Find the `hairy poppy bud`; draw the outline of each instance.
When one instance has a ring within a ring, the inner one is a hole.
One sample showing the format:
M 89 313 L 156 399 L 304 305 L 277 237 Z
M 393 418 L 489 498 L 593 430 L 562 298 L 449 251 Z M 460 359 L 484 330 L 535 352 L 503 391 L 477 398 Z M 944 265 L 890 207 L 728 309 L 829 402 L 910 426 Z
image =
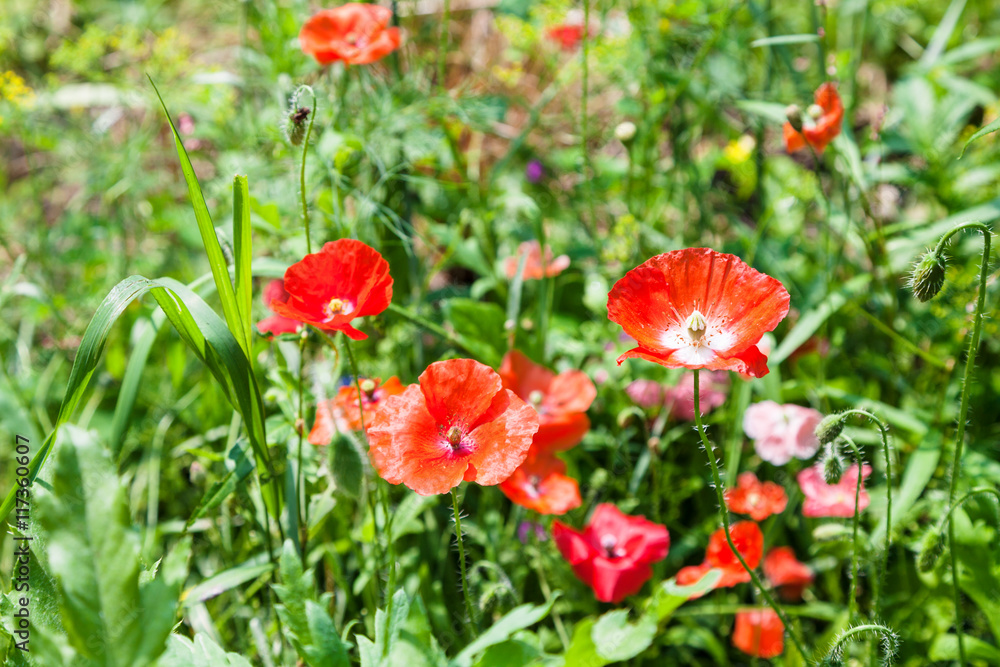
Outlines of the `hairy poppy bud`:
M 821 444 L 828 444 L 833 442 L 841 433 L 844 427 L 844 419 L 842 414 L 833 414 L 825 417 L 817 424 L 814 432 Z
M 843 459 L 837 447 L 831 443 L 827 445 L 826 449 L 821 459 L 824 479 L 827 484 L 837 484 L 840 480 L 844 472 L 845 467 Z
M 798 105 L 793 104 L 786 107 L 785 112 L 786 117 L 789 123 L 796 132 L 801 132 L 803 128 L 802 112 Z
M 941 531 L 934 529 L 930 529 L 924 536 L 921 541 L 921 547 L 917 559 L 917 568 L 919 572 L 924 573 L 928 572 L 934 568 L 943 550 L 943 536 Z
M 628 144 L 633 140 L 637 131 L 637 126 L 632 122 L 626 121 L 619 124 L 615 129 L 615 136 L 621 143 Z
M 910 277 L 909 286 L 917 298 L 922 302 L 927 302 L 939 293 L 945 282 L 945 273 L 947 262 L 943 253 L 935 249 L 927 252 L 916 265 Z
M 286 126 L 286 132 L 289 142 L 294 146 L 300 146 L 304 139 L 310 112 L 309 107 L 298 107 L 290 111 L 287 117 Z

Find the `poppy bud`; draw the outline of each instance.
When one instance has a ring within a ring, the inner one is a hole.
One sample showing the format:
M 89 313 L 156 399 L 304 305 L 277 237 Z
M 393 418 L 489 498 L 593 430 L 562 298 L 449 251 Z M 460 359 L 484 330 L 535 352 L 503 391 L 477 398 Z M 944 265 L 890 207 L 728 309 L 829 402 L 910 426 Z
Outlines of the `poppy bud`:
M 945 273 L 947 262 L 943 253 L 935 249 L 927 252 L 916 265 L 910 277 L 909 286 L 917 298 L 922 302 L 927 302 L 939 293 L 945 282 Z
M 814 432 L 816 436 L 821 444 L 828 444 L 833 442 L 841 433 L 844 427 L 844 422 L 843 415 L 837 414 L 825 416 L 817 425 Z
M 844 472 L 844 461 L 835 445 L 831 444 L 827 445 L 826 449 L 821 459 L 824 479 L 827 484 L 837 484 L 840 480 Z
M 304 140 L 308 118 L 311 110 L 307 107 L 299 107 L 294 109 L 288 114 L 285 128 L 288 140 L 294 146 L 300 146 Z
M 921 541 L 921 547 L 917 559 L 917 568 L 919 572 L 926 573 L 934 568 L 943 550 L 943 535 L 939 530 L 931 529 L 924 536 Z
M 636 125 L 630 121 L 626 121 L 619 124 L 615 129 L 615 137 L 624 144 L 630 143 L 635 137 L 637 130 Z
M 801 110 L 798 105 L 793 104 L 786 107 L 785 112 L 786 117 L 789 123 L 796 132 L 801 132 L 803 128 L 803 123 Z

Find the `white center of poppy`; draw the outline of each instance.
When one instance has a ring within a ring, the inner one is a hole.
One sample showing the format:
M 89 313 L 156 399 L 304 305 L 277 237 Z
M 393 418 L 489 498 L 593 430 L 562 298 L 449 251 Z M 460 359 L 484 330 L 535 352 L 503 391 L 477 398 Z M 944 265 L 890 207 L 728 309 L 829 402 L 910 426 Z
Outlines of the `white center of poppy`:
M 695 309 L 688 317 L 685 323 L 686 332 L 692 343 L 698 344 L 706 332 L 707 326 L 707 322 L 704 316 L 699 310 Z
M 324 308 L 324 313 L 326 317 L 323 322 L 329 322 L 339 315 L 348 315 L 354 310 L 354 306 L 349 301 L 336 298 L 332 298 Z

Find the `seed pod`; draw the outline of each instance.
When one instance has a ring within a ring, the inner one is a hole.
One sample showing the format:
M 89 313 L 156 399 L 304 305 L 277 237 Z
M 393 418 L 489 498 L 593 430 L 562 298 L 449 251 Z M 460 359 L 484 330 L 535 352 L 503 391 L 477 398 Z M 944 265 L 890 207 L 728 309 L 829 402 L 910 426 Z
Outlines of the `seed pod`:
M 919 572 L 924 573 L 928 572 L 934 568 L 943 550 L 943 535 L 940 530 L 930 529 L 924 536 L 921 541 L 921 547 L 917 559 L 917 568 Z
M 300 146 L 304 140 L 308 118 L 311 110 L 307 107 L 299 107 L 292 110 L 287 116 L 286 129 L 288 140 L 294 146 Z
M 844 417 L 840 414 L 832 414 L 823 418 L 816 427 L 814 432 L 821 444 L 828 444 L 833 442 L 841 433 L 844 427 Z
M 827 484 L 835 484 L 839 482 L 844 472 L 845 467 L 843 459 L 837 447 L 831 443 L 827 447 L 821 459 L 824 478 Z
M 786 117 L 791 126 L 798 132 L 801 132 L 803 128 L 803 122 L 801 108 L 797 105 L 793 104 L 786 107 L 785 112 Z

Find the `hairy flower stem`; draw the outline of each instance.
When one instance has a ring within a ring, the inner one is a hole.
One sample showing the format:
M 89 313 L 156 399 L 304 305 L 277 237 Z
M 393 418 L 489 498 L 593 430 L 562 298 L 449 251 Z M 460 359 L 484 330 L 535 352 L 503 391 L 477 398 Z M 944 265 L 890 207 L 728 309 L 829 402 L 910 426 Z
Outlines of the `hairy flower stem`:
M 309 121 L 303 143 L 299 177 L 299 188 L 302 223 L 304 227 L 308 254 L 312 254 L 308 208 L 306 198 L 305 177 L 306 161 L 313 124 L 315 119 L 318 101 L 314 91 L 310 86 L 302 85 L 296 91 L 292 99 L 297 100 L 301 93 L 308 92 L 312 98 L 313 102 L 309 117 Z
M 460 515 L 460 505 L 456 486 L 451 490 L 457 542 L 460 564 L 461 581 L 466 611 L 469 617 L 470 624 L 475 624 L 475 618 L 467 581 L 465 556 Z
M 857 604 L 856 597 L 859 568 L 858 558 L 859 546 L 858 538 L 860 519 L 859 501 L 863 481 L 862 470 L 862 459 L 861 454 L 855 442 L 847 436 L 841 435 L 854 453 L 858 471 L 853 520 L 851 575 L 849 594 L 849 612 L 848 625 L 853 624 L 857 611 Z
M 299 339 L 298 405 L 297 416 L 295 426 L 298 438 L 297 449 L 297 499 L 299 506 L 299 530 L 300 554 L 303 567 L 307 567 L 308 517 L 308 497 L 305 486 L 305 476 L 303 466 L 303 436 L 305 428 L 304 395 L 304 376 L 306 335 L 304 331 Z
M 936 247 L 936 252 L 940 254 L 948 240 L 957 233 L 966 229 L 976 229 L 983 234 L 983 251 L 980 269 L 980 278 L 973 330 L 967 353 L 963 378 L 955 446 L 953 459 L 950 468 L 949 506 L 954 506 L 960 474 L 960 466 L 966 428 L 972 374 L 981 335 L 992 232 L 987 225 L 979 222 L 970 222 L 957 226 L 942 236 Z M 960 602 L 961 594 L 958 579 L 958 560 L 956 555 L 953 523 L 949 521 L 948 532 L 948 540 L 952 573 L 952 585 L 955 608 L 955 627 L 959 652 L 959 663 L 963 667 L 967 664 L 961 623 Z
M 750 576 L 754 586 L 759 592 L 769 607 L 778 615 L 796 648 L 803 659 L 808 659 L 808 655 L 801 640 L 781 608 L 763 585 L 755 571 L 750 568 L 732 540 L 729 517 L 724 495 L 724 490 L 714 452 L 713 446 L 708 439 L 702 422 L 700 408 L 700 369 L 693 369 L 693 393 L 696 428 L 708 457 L 725 535 L 730 548 L 737 558 L 744 569 Z
M 844 645 L 852 636 L 872 633 L 882 638 L 883 649 L 887 665 L 898 649 L 899 639 L 895 632 L 886 626 L 876 623 L 871 623 L 850 628 L 839 635 L 820 663 L 821 666 L 841 664 Z

